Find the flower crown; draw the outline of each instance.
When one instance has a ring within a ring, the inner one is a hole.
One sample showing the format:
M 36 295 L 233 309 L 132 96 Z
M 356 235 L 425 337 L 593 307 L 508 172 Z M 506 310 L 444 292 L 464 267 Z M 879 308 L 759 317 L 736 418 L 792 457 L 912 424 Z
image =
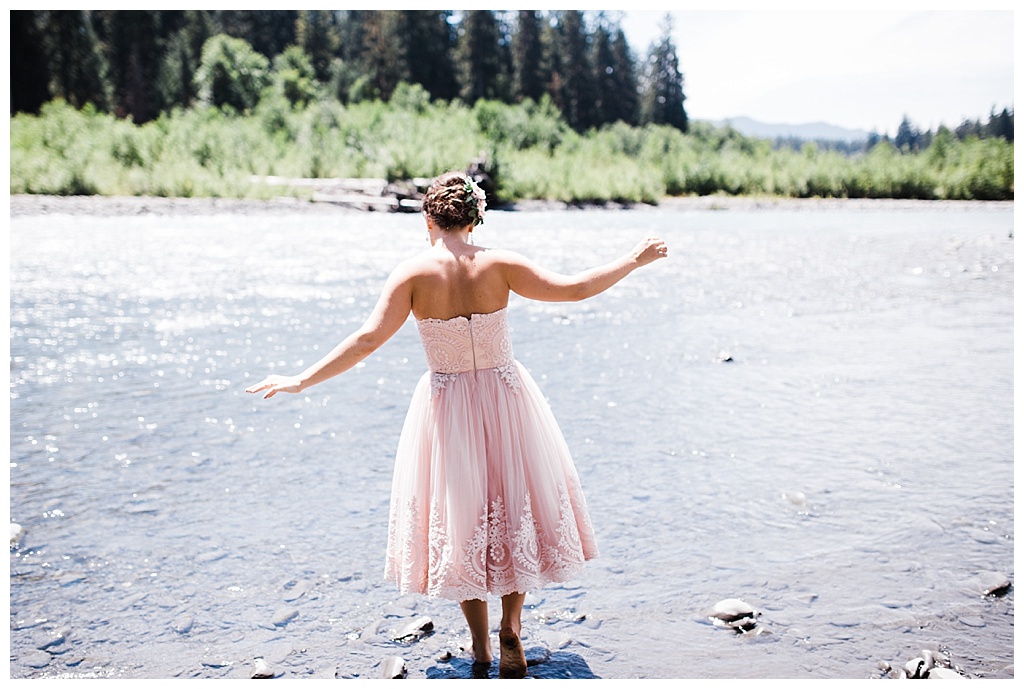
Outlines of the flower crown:
M 465 177 L 464 191 L 466 195 L 466 203 L 473 207 L 469 214 L 474 219 L 474 226 L 479 225 L 483 223 L 486 209 L 486 195 L 479 185 L 468 176 Z

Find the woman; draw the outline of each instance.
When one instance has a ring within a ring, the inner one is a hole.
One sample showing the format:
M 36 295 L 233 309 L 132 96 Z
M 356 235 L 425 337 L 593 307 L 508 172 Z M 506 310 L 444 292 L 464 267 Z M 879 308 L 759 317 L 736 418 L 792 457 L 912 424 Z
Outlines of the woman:
M 620 259 L 569 277 L 540 268 L 516 252 L 474 246 L 471 232 L 483 221 L 486 208 L 485 194 L 465 173 L 449 172 L 435 179 L 422 201 L 431 248 L 401 263 L 387 279 L 378 303 L 362 327 L 298 376 L 272 375 L 246 390 L 269 398 L 279 392 L 297 393 L 352 368 L 388 340 L 414 314 L 430 367 L 415 389 L 397 448 L 385 573 L 403 593 L 417 592 L 459 601 L 470 628 L 474 662 L 489 665 L 492 660 L 487 617 L 487 594 L 502 597 L 499 676 L 524 677 L 526 664 L 520 640 L 522 607 L 527 590 L 575 576 L 598 553 L 583 494 L 568 448 L 539 388 L 512 355 L 506 312 L 510 292 L 541 301 L 579 301 L 608 289 L 635 269 L 668 255 L 662 240 L 649 237 Z

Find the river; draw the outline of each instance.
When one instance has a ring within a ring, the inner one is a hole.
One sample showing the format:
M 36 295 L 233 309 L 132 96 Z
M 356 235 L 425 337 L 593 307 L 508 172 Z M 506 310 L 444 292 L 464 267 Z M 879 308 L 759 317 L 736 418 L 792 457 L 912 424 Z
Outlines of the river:
M 555 270 L 571 273 L 614 258 L 649 233 L 666 238 L 671 255 L 587 302 L 543 305 L 513 297 L 509 310 L 515 353 L 545 392 L 575 457 L 602 553 L 581 578 L 528 594 L 523 640 L 537 678 L 865 678 L 882 676 L 880 661 L 899 667 L 928 648 L 969 677 L 1013 677 L 1013 593 L 983 596 L 986 581 L 1014 574 L 1013 206 L 851 209 L 841 205 L 816 209 L 492 211 L 475 234 L 477 243 L 514 249 Z M 392 460 L 408 399 L 426 363 L 412 322 L 356 369 L 300 395 L 263 400 L 243 390 L 269 372 L 295 373 L 321 356 L 365 319 L 390 268 L 427 244 L 419 216 L 351 212 L 332 215 L 12 216 L 10 268 L 10 515 L 24 530 L 10 554 L 10 669 L 12 678 L 249 678 L 261 657 L 276 678 L 378 678 L 388 656 L 400 656 L 411 678 L 469 677 L 469 664 L 457 652 L 468 631 L 456 604 L 398 593 L 382 579 Z M 709 622 L 712 605 L 740 598 L 762 613 L 754 633 L 738 634 Z M 395 642 L 395 629 L 419 615 L 431 618 L 433 631 Z

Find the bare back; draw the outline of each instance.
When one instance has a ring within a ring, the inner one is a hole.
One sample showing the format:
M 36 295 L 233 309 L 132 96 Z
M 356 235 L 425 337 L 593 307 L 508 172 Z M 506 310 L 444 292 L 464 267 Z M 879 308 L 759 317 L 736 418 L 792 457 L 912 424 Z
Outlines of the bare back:
M 426 318 L 446 320 L 458 316 L 492 313 L 507 306 L 510 288 L 501 259 L 502 251 L 468 245 L 450 246 L 439 244 L 413 259 L 409 265 L 409 280 L 412 291 L 412 313 L 417 320 Z

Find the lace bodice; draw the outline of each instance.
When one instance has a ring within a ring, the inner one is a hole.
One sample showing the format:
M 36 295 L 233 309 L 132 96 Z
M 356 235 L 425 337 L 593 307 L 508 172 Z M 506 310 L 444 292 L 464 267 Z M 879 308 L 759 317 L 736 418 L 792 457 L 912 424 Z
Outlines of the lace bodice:
M 460 373 L 494 368 L 514 391 L 519 387 L 509 332 L 506 307 L 494 312 L 485 314 L 474 314 L 469 318 L 458 316 L 451 319 L 420 319 L 417 323 L 434 383 L 433 387 L 435 394 Z

